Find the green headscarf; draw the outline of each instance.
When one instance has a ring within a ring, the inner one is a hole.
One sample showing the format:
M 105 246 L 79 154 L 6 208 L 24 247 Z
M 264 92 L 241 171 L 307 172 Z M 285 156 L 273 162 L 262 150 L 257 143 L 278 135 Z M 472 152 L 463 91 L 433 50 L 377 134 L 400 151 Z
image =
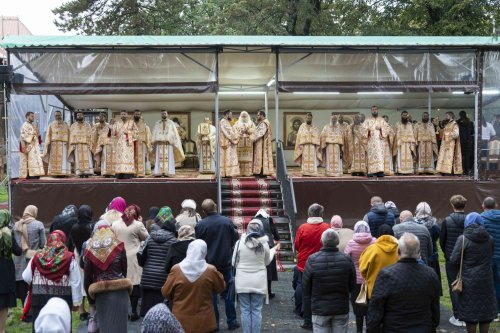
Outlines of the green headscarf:
M 167 206 L 163 206 L 165 207 L 162 207 L 155 218 L 155 222 L 161 225 L 170 222 L 174 217 L 171 208 Z
M 8 225 L 10 221 L 10 215 L 9 211 L 5 210 L 0 210 L 0 257 L 11 259 L 12 253 L 12 234 L 10 229 Z

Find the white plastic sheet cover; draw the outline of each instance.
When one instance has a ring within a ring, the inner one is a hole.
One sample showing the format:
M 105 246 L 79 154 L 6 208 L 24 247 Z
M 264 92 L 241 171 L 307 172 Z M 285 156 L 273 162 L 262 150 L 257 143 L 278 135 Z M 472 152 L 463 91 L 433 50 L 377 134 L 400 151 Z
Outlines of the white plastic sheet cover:
M 475 81 L 476 57 L 475 52 L 459 53 L 399 53 L 379 52 L 367 53 L 361 52 L 353 53 L 279 53 L 279 81 L 338 82 L 385 82 L 389 81 L 402 82 L 409 81 L 413 82 L 444 81 Z
M 500 51 L 491 51 L 489 52 L 485 52 L 484 57 L 484 63 L 483 90 L 490 90 L 494 91 L 496 90 L 500 90 Z
M 15 52 L 11 54 L 11 59 L 16 58 L 28 66 L 43 83 L 76 84 L 80 83 L 89 84 L 149 83 L 211 82 L 216 81 L 216 63 L 217 59 L 215 53 L 137 53 L 87 52 L 80 52 L 24 53 Z
M 7 136 L 8 148 L 8 157 L 10 165 L 10 178 L 17 178 L 19 174 L 19 159 L 20 133 L 21 127 L 25 120 L 25 116 L 26 112 L 30 111 L 34 112 L 36 117 L 39 128 L 39 133 L 42 139 L 41 151 L 43 151 L 43 146 L 49 122 L 54 121 L 54 112 L 58 110 L 63 111 L 64 104 L 54 96 L 43 95 L 35 96 L 21 95 L 11 94 L 9 103 L 7 103 L 8 129 Z M 25 82 L 35 82 L 36 79 L 26 66 L 22 66 L 18 59 L 12 59 L 11 64 L 16 68 L 16 73 L 23 74 Z M 65 116 L 68 121 L 70 115 L 66 108 Z

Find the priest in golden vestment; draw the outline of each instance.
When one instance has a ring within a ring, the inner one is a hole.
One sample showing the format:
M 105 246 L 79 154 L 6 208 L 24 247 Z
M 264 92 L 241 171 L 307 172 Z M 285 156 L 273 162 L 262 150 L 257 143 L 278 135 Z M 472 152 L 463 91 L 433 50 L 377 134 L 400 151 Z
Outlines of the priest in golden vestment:
M 216 128 L 212 125 L 209 117 L 205 117 L 204 122 L 199 124 L 197 130 L 197 147 L 199 155 L 199 173 L 215 173 L 216 139 L 217 137 L 216 132 Z
M 156 122 L 153 130 L 152 141 L 153 146 L 152 159 L 154 162 L 154 168 L 153 173 L 155 177 L 166 176 L 175 176 L 175 166 L 185 160 L 185 157 L 180 137 L 177 130 L 174 122 L 168 118 L 168 112 L 165 110 L 161 110 L 161 119 Z
M 106 113 L 101 112 L 98 119 L 100 121 L 92 127 L 92 151 L 94 155 L 95 167 L 95 171 L 106 177 L 115 176 L 114 155 L 114 149 L 112 137 L 112 126 L 106 122 Z
M 414 162 L 416 154 L 416 143 L 413 125 L 409 120 L 409 116 L 407 111 L 402 111 L 401 116 L 401 123 L 396 124 L 396 127 L 394 140 L 393 155 L 396 156 L 396 173 L 401 174 L 414 174 Z
M 429 112 L 424 112 L 422 116 L 422 122 L 416 126 L 415 134 L 417 147 L 417 173 L 424 173 L 435 174 L 435 163 L 433 163 L 437 160 L 438 152 L 438 148 L 436 138 L 434 125 L 430 121 Z
M 19 178 L 38 178 L 41 176 L 45 175 L 41 154 L 40 154 L 38 126 L 33 124 L 35 120 L 35 116 L 33 112 L 29 111 L 24 115 L 26 120 L 21 127 L 20 146 L 19 176 Z
M 253 137 L 253 174 L 257 176 L 273 176 L 274 174 L 273 154 L 272 147 L 272 129 L 269 121 L 266 117 L 265 111 L 258 111 L 257 118 L 258 123 L 255 130 Z
M 306 118 L 306 122 L 301 125 L 297 134 L 296 143 L 294 153 L 294 161 L 301 166 L 301 173 L 305 176 L 318 176 L 317 169 L 322 160 L 322 157 L 320 143 L 320 134 L 318 128 L 312 125 L 312 120 L 313 118 L 312 113 L 307 113 Z
M 347 133 L 347 145 L 348 149 L 347 152 L 349 156 L 348 158 L 349 164 L 348 172 L 354 175 L 362 175 L 366 174 L 367 170 L 367 138 L 363 136 L 362 123 L 362 115 L 358 114 L 354 116 L 354 123 L 349 126 Z
M 238 133 L 231 125 L 232 113 L 229 109 L 224 112 L 224 118 L 220 120 L 219 131 L 220 129 L 219 138 L 219 152 L 220 156 L 219 159 L 220 177 L 236 177 L 240 176 L 240 169 L 238 160 L 237 147 L 239 139 Z
M 338 122 L 338 115 L 332 113 L 330 124 L 324 126 L 320 136 L 320 144 L 322 155 L 322 163 L 325 168 L 325 172 L 326 176 L 342 176 L 343 172 L 343 160 L 346 156 L 344 149 L 345 145 L 344 139 L 345 137 L 345 130 L 343 125 Z
M 83 112 L 76 112 L 76 122 L 71 125 L 69 143 L 70 147 L 68 153 L 68 160 L 74 163 L 75 174 L 82 178 L 88 178 L 88 176 L 94 174 L 92 153 L 91 149 L 92 143 L 92 129 L 90 124 L 84 121 L 84 116 Z
M 436 172 L 444 174 L 451 174 L 460 175 L 463 173 L 462 164 L 462 160 L 460 144 L 459 129 L 458 125 L 455 120 L 454 112 L 447 112 L 446 117 L 448 121 L 443 131 L 442 140 L 437 163 Z
M 384 156 L 384 174 L 387 175 L 393 175 L 394 173 L 394 167 L 393 150 L 394 144 L 395 132 L 391 125 L 389 123 L 389 119 L 387 115 L 384 115 L 382 118 L 384 119 L 388 126 L 387 138 L 384 142 L 385 147 Z
M 141 117 L 141 111 L 137 110 L 134 110 L 134 121 L 137 128 L 137 134 L 136 139 L 134 143 L 135 147 L 135 163 L 136 177 L 143 177 L 147 175 L 151 174 L 151 164 L 149 159 L 149 155 L 151 151 L 151 132 L 149 127 Z
M 364 121 L 362 126 L 363 134 L 367 140 L 367 161 L 368 165 L 367 170 L 369 176 L 383 177 L 386 165 L 385 161 L 386 153 L 386 144 L 388 137 L 392 130 L 387 122 L 381 117 L 379 117 L 377 106 L 371 106 L 371 112 L 372 116 Z M 392 154 L 389 150 L 389 154 L 392 158 Z
M 255 131 L 255 125 L 246 111 L 242 111 L 240 115 L 238 120 L 233 127 L 238 134 L 239 138 L 237 149 L 238 160 L 240 167 L 240 176 L 253 176 L 253 144 L 252 137 Z
M 43 155 L 43 159 L 48 165 L 48 170 L 47 174 L 50 176 L 54 176 L 58 177 L 71 175 L 71 165 L 68 161 L 68 145 L 70 128 L 68 124 L 63 120 L 61 111 L 55 111 L 55 120 L 49 126 L 46 135 L 44 150 Z
M 135 167 L 134 142 L 136 139 L 138 130 L 133 120 L 129 119 L 126 111 L 121 111 L 120 116 L 120 120 L 113 125 L 113 135 L 115 151 L 114 159 L 115 165 L 115 176 L 120 179 L 131 178 L 136 174 Z

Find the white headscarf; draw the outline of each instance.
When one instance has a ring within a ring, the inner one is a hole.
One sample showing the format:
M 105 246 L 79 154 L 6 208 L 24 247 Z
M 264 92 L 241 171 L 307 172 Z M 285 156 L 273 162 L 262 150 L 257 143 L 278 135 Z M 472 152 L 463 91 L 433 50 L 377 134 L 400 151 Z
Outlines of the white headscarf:
M 69 333 L 71 329 L 71 313 L 68 304 L 62 298 L 52 297 L 47 303 L 41 310 L 36 320 L 34 325 L 36 333 Z
M 181 270 L 187 279 L 192 283 L 196 281 L 205 271 L 207 269 L 208 265 L 205 259 L 207 254 L 207 245 L 202 239 L 198 239 L 191 242 L 188 247 L 186 254 L 186 258 L 180 262 L 179 266 Z
M 265 209 L 258 209 L 260 210 L 256 213 L 255 217 L 262 216 L 262 217 L 267 219 L 268 217 L 269 219 L 269 214 L 267 213 Z

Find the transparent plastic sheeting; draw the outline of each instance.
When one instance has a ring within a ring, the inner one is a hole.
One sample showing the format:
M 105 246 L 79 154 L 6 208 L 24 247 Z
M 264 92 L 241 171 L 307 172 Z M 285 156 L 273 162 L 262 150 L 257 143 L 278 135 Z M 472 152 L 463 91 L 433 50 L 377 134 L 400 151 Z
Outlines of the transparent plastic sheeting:
M 360 82 L 415 81 L 419 82 L 440 81 L 475 81 L 476 57 L 475 52 L 463 53 L 360 53 L 279 53 L 279 81 L 341 82 Z
M 11 178 L 17 178 L 19 174 L 19 157 L 20 135 L 21 127 L 25 120 L 25 116 L 26 112 L 30 111 L 34 112 L 37 119 L 38 119 L 39 133 L 42 139 L 41 151 L 43 151 L 43 145 L 49 121 L 54 120 L 54 111 L 63 111 L 63 104 L 55 96 L 41 95 L 36 96 L 20 95 L 10 94 L 10 103 L 7 103 L 9 156 L 8 156 L 10 164 Z M 24 75 L 26 82 L 31 82 L 35 79 L 32 73 L 25 66 L 19 67 L 19 59 L 10 63 L 18 70 L 16 72 Z M 66 122 L 70 120 L 70 113 L 66 110 L 65 114 Z
M 492 52 L 485 52 L 484 56 L 483 83 L 483 90 L 500 90 L 500 52 L 496 52 L 490 51 Z
M 75 84 L 81 83 L 86 84 L 153 83 L 208 82 L 216 81 L 216 62 L 217 58 L 215 53 L 127 53 L 85 52 L 79 53 L 68 52 L 54 53 L 24 53 L 12 52 L 10 58 L 11 63 L 17 59 L 27 66 L 36 73 L 40 81 L 44 83 Z

